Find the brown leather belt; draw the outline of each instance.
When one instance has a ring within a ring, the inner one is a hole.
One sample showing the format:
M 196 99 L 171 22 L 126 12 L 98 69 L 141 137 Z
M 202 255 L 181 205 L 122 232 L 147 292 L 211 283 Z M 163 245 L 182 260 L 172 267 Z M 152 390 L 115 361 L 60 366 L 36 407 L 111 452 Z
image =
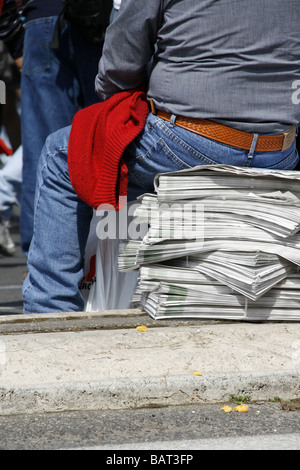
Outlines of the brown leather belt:
M 200 135 L 227 145 L 247 150 L 250 150 L 254 138 L 254 134 L 234 129 L 205 119 L 189 118 L 181 116 L 177 116 L 175 121 L 176 125 Z M 258 135 L 255 151 L 266 151 L 270 152 L 279 150 L 283 151 L 288 149 L 293 144 L 296 134 L 296 127 L 295 125 L 282 134 L 272 135 Z M 171 114 L 156 109 L 152 100 L 150 101 L 152 113 L 169 122 L 171 118 Z

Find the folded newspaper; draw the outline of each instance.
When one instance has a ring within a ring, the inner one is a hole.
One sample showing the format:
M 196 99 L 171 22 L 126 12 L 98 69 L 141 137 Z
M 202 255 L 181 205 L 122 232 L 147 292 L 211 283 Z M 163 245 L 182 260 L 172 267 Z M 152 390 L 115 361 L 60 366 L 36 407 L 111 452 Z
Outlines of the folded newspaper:
M 155 180 L 155 194 L 145 194 L 140 199 L 140 204 L 135 211 L 136 223 L 146 223 L 149 228 L 143 240 L 131 240 L 122 244 L 119 257 L 119 270 L 124 271 L 140 270 L 139 282 L 132 302 L 140 306 L 154 319 L 173 318 L 198 318 L 299 321 L 300 317 L 300 214 L 300 172 L 294 171 L 254 169 L 219 165 L 208 165 L 180 171 L 158 175 Z

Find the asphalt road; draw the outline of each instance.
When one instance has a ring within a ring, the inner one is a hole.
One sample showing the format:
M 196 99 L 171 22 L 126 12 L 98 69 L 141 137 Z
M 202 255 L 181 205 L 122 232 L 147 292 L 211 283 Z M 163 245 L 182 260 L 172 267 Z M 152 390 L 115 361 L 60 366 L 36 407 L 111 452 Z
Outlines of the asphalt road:
M 251 450 L 261 449 L 278 450 L 300 450 L 300 411 L 284 411 L 280 403 L 267 402 L 258 404 L 249 404 L 249 413 L 239 413 L 233 410 L 227 415 L 221 409 L 224 404 L 114 411 L 107 410 L 103 411 L 63 413 L 38 415 L 0 416 L 0 450 L 52 450 L 75 449 L 97 450 L 124 449 L 146 450 L 151 449 L 175 449 L 179 450 L 204 449 Z
M 20 239 L 18 227 L 18 218 L 15 216 L 12 228 L 11 235 L 17 247 L 17 253 L 13 256 L 4 256 L 0 254 L 0 315 L 14 314 L 23 313 L 22 290 L 22 285 L 24 273 L 26 273 L 26 260 L 20 247 Z

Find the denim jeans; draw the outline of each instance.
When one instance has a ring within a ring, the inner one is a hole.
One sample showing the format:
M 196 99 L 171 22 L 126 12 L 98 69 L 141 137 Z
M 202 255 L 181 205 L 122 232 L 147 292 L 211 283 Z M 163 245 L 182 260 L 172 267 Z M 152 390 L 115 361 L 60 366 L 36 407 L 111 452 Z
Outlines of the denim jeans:
M 48 17 L 29 21 L 25 26 L 23 65 L 21 85 L 21 104 L 22 110 L 21 117 L 23 152 L 23 176 L 20 229 L 21 243 L 24 254 L 27 255 L 32 236 L 33 226 L 33 212 L 37 165 L 43 146 L 48 135 L 66 126 L 70 125 L 75 113 L 83 107 L 88 106 L 98 101 L 95 91 L 95 79 L 98 69 L 98 64 L 102 51 L 101 46 L 92 45 L 88 43 L 68 24 L 61 33 L 58 50 L 50 47 L 57 17 Z
M 117 16 L 119 11 L 118 9 L 114 8 L 113 8 L 111 12 L 110 19 L 110 23 L 112 23 Z
M 78 198 L 71 185 L 68 170 L 67 158 L 68 140 L 70 127 L 59 131 L 48 138 L 42 153 L 39 166 L 35 207 L 34 234 L 28 258 L 29 273 L 23 285 L 24 313 L 42 312 L 62 312 L 81 311 L 85 306 L 78 287 L 83 275 L 83 259 L 90 221 L 93 213 L 92 208 Z M 132 200 L 146 192 L 153 192 L 153 179 L 157 173 L 184 169 L 203 164 L 213 164 L 220 163 L 232 165 L 284 169 L 293 169 L 298 161 L 298 154 L 294 143 L 287 151 L 270 153 L 264 152 L 255 152 L 249 156 L 249 152 L 220 144 L 168 123 L 157 117 L 149 114 L 144 130 L 134 142 L 130 144 L 124 156 L 129 172 L 128 200 Z

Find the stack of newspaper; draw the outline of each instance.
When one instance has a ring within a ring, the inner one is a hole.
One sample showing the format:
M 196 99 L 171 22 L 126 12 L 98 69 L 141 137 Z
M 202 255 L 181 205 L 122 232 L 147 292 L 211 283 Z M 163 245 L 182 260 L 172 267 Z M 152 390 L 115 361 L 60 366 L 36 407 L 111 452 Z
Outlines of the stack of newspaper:
M 172 318 L 201 318 L 293 321 L 300 319 L 300 212 L 300 172 L 272 170 L 261 170 L 220 165 L 198 167 L 173 173 L 158 175 L 155 181 L 156 194 L 144 194 L 135 212 L 136 222 L 148 224 L 149 229 L 143 240 L 130 240 L 122 246 L 119 258 L 119 269 L 123 271 L 140 270 L 139 282 L 133 300 L 155 319 Z

